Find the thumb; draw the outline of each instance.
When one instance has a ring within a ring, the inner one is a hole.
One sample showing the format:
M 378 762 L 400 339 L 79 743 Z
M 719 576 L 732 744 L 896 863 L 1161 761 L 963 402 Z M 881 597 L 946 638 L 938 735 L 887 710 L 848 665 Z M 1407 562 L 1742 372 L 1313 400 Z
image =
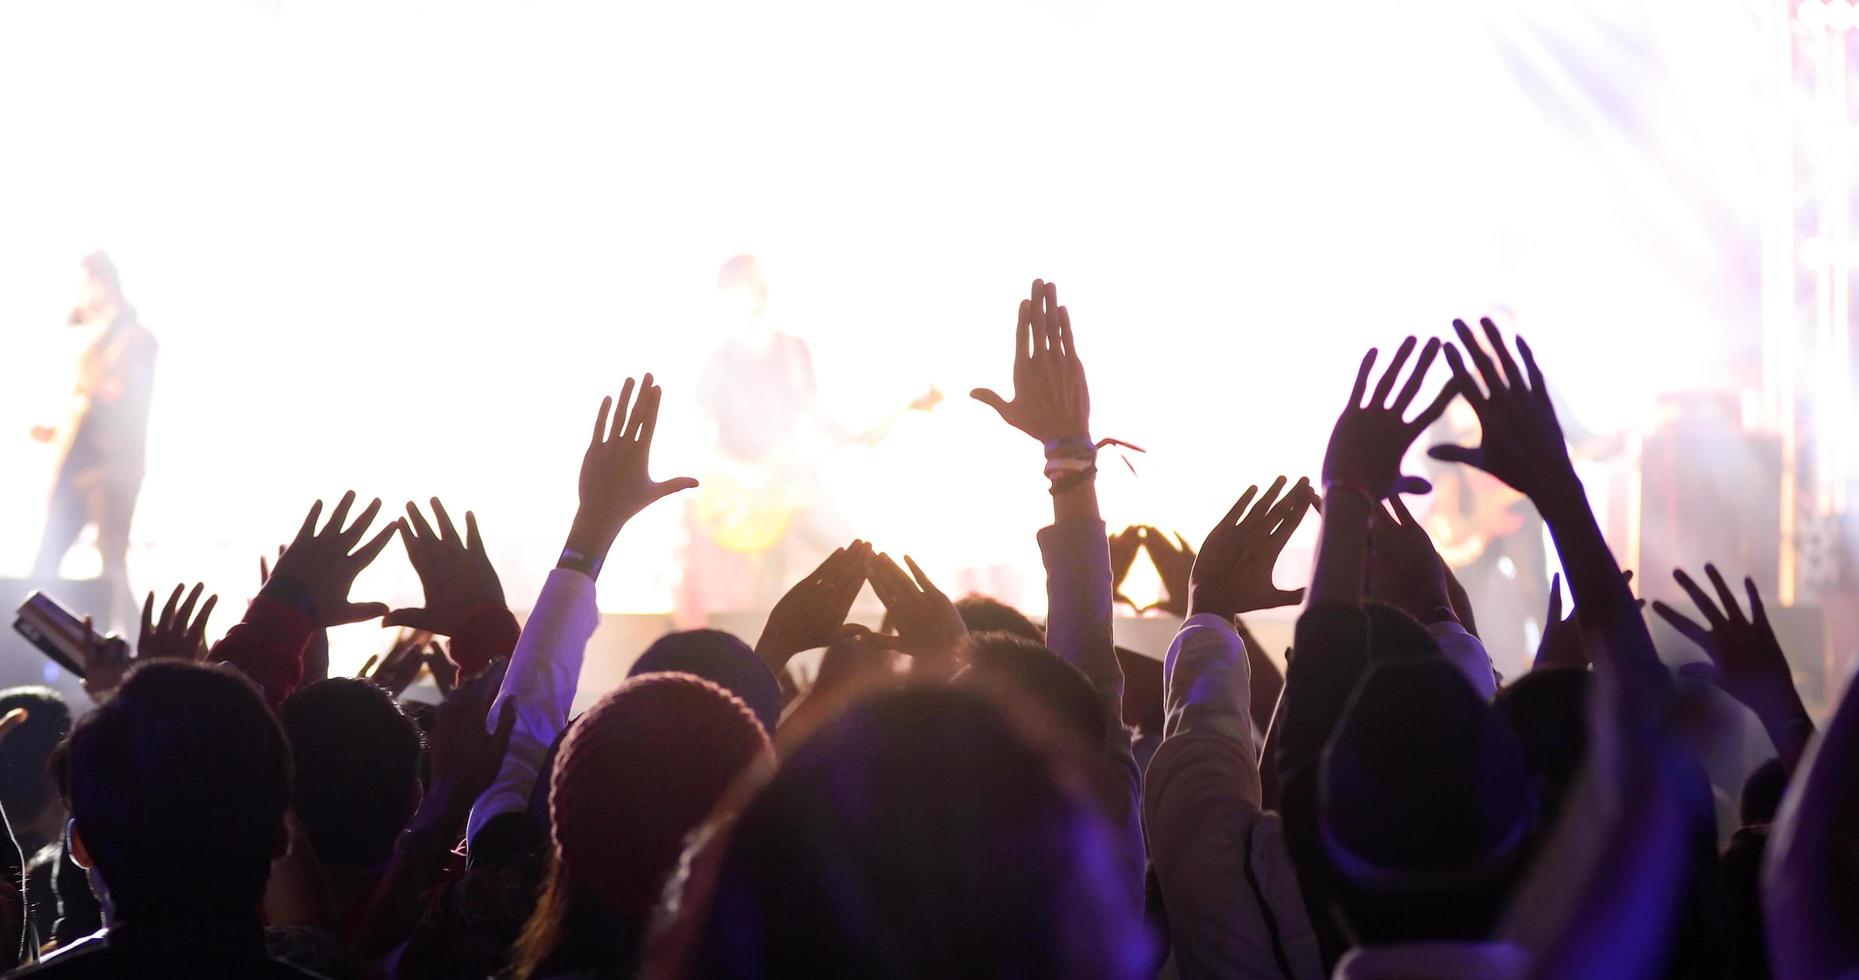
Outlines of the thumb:
M 1399 476 L 1394 484 L 1393 493 L 1398 494 L 1423 495 L 1431 492 L 1432 486 L 1429 481 L 1419 477 L 1411 476 Z
M 688 477 L 680 477 L 660 482 L 655 486 L 656 499 L 662 499 L 673 494 L 698 487 L 699 483 L 696 479 Z
M 429 611 L 424 608 L 402 608 L 386 612 L 382 621 L 383 627 L 402 627 L 429 632 L 439 632 L 433 628 Z
M 1479 450 L 1467 447 L 1447 444 L 1434 446 L 1428 449 L 1428 455 L 1434 459 L 1474 466 L 1478 466 Z
M 997 393 L 990 389 L 978 388 L 970 391 L 970 397 L 991 407 L 1005 419 L 1008 412 L 1008 403 Z
M 1678 675 L 1689 680 L 1706 682 L 1723 689 L 1726 682 L 1722 671 L 1713 664 L 1707 662 L 1697 661 L 1680 665 L 1677 669 Z

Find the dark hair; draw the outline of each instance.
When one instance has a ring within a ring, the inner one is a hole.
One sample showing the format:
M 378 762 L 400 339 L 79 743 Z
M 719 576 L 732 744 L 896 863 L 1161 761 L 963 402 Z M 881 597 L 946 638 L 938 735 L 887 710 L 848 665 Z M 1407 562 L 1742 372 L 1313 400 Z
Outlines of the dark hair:
M 53 751 L 67 736 L 71 727 L 71 713 L 62 696 L 55 690 L 40 685 L 0 690 L 0 717 L 21 707 L 28 712 L 27 719 L 0 741 L 0 801 L 10 822 L 16 826 L 35 819 L 55 797 L 55 783 L 47 766 Z
M 757 717 L 766 733 L 772 736 L 780 717 L 782 701 L 779 685 L 771 671 L 749 645 L 731 633 L 713 629 L 694 629 L 667 634 L 649 646 L 627 672 L 629 677 L 656 672 L 682 672 L 708 680 L 741 699 Z
M 1739 816 L 1741 824 L 1746 827 L 1773 822 L 1789 784 L 1789 772 L 1777 758 L 1771 757 L 1751 772 L 1744 782 L 1739 797 Z
M 381 864 L 390 857 L 395 840 L 418 806 L 422 739 L 418 728 L 387 691 L 368 681 L 340 677 L 318 681 L 297 690 L 280 707 L 280 719 L 289 740 L 295 764 L 293 804 L 322 863 L 334 866 L 367 867 Z
M 291 759 L 283 734 L 256 687 L 244 676 L 222 669 L 160 659 L 133 668 L 113 696 L 77 722 L 69 740 L 63 785 L 78 834 L 108 889 L 119 921 L 147 921 L 208 913 L 230 917 L 252 916 L 262 900 L 272 860 L 285 849 L 284 814 L 290 798 Z
M 1020 697 L 1050 713 L 1053 721 L 1079 740 L 1082 748 L 1094 757 L 1108 749 L 1111 725 L 1121 721 L 1109 716 L 1089 679 L 1075 666 L 1041 643 L 1007 632 L 991 631 L 971 634 L 966 655 L 970 665 L 957 677 L 960 683 L 1008 687 Z
M 1586 755 L 1587 719 L 1591 674 L 1584 668 L 1556 668 L 1531 671 L 1499 691 L 1493 705 L 1517 738 L 1525 764 L 1535 780 L 1540 806 L 1540 824 L 1551 827 L 1560 813 L 1563 800 L 1579 774 Z
M 1044 631 L 1020 610 L 992 597 L 972 593 L 955 602 L 957 610 L 971 634 L 992 631 L 1007 632 L 1041 644 L 1045 642 Z
M 1115 856 L 1108 826 L 1085 795 L 1062 749 L 1020 724 L 1024 712 L 998 692 L 942 686 L 906 686 L 857 701 L 799 746 L 737 821 L 721 855 L 710 906 L 702 914 L 688 965 L 695 976 L 1134 977 L 1145 973 L 1151 947 Z

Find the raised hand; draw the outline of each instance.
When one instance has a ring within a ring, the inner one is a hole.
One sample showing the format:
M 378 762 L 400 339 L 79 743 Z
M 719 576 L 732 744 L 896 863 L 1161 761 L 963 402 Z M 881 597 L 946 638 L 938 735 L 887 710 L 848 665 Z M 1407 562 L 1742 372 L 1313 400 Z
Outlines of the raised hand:
M 1398 494 L 1388 498 L 1392 513 L 1378 509 L 1374 514 L 1370 535 L 1369 595 L 1402 610 L 1423 623 L 1438 622 L 1449 617 L 1457 621 L 1446 567 L 1425 530 L 1409 511 Z
M 1444 352 L 1457 388 L 1477 414 L 1483 434 L 1478 448 L 1443 444 L 1428 450 L 1433 458 L 1472 466 L 1490 474 L 1532 499 L 1541 510 L 1572 490 L 1580 493 L 1561 430 L 1541 374 L 1528 343 L 1520 336 L 1515 339 L 1522 366 L 1512 356 L 1498 328 L 1488 317 L 1479 321 L 1496 355 L 1495 363 L 1463 320 L 1454 320 L 1454 329 L 1465 352 L 1449 344 Z M 1477 370 L 1476 379 L 1465 364 L 1466 356 Z
M 850 545 L 836 550 L 811 573 L 793 586 L 775 605 L 755 646 L 756 652 L 777 676 L 794 655 L 807 650 L 827 647 L 836 639 L 865 580 L 867 562 L 872 554 L 871 545 L 856 539 Z
M 1714 602 L 1683 569 L 1674 570 L 1674 579 L 1693 601 L 1706 624 L 1699 623 L 1657 600 L 1651 607 L 1678 632 L 1702 648 L 1711 662 L 1683 667 L 1680 672 L 1703 675 L 1766 722 L 1791 722 L 1806 717 L 1788 664 L 1752 579 L 1746 578 L 1744 584 L 1749 602 L 1748 615 L 1740 608 L 1736 597 L 1714 565 L 1707 564 L 1704 569 L 1716 592 L 1718 602 Z
M 1177 532 L 1172 538 L 1154 527 L 1145 527 L 1143 540 L 1162 585 L 1164 596 L 1149 608 L 1158 608 L 1178 616 L 1186 617 L 1192 570 L 1197 557 L 1195 549 Z
M 411 685 L 428 659 L 428 647 L 433 635 L 423 631 L 403 629 L 386 655 L 371 655 L 356 676 L 375 683 L 397 698 Z
M 1280 475 L 1257 502 L 1253 502 L 1259 488 L 1251 486 L 1203 542 L 1198 558 L 1193 556 L 1187 589 L 1187 615 L 1209 613 L 1228 618 L 1247 612 L 1295 604 L 1303 599 L 1304 589 L 1280 590 L 1272 580 L 1273 568 L 1284 547 L 1318 497 L 1306 478 L 1299 481 L 1280 499 L 1287 478 Z
M 209 597 L 196 615 L 194 611 L 204 589 L 203 584 L 197 584 L 182 603 L 184 585 L 177 585 L 157 619 L 154 614 L 155 593 L 149 592 L 145 601 L 136 653 L 138 661 L 153 659 L 175 659 L 197 662 L 204 660 L 207 652 L 205 637 L 206 624 L 217 602 L 217 595 Z
M 1114 601 L 1124 603 L 1134 608 L 1136 604 L 1122 593 L 1123 585 L 1143 547 L 1144 527 L 1130 526 L 1121 531 L 1110 534 L 1108 539 L 1113 597 Z
M 1428 493 L 1432 488 L 1424 479 L 1399 474 L 1402 459 L 1413 440 L 1443 413 L 1456 391 L 1450 383 L 1411 421 L 1405 419 L 1441 346 L 1439 340 L 1428 339 L 1405 385 L 1390 399 L 1397 378 L 1416 345 L 1414 336 L 1404 339 L 1366 403 L 1363 399 L 1378 352 L 1371 348 L 1362 361 L 1348 403 L 1335 423 L 1323 464 L 1322 477 L 1326 491 L 1339 486 L 1375 501 L 1397 493 Z
M 450 698 L 458 687 L 459 679 L 459 669 L 447 650 L 435 640 L 423 656 L 424 664 L 442 698 Z
M 104 638 L 95 632 L 91 618 L 87 615 L 83 620 L 83 635 L 91 640 L 86 646 L 83 657 L 84 676 L 80 684 L 94 702 L 100 702 L 119 686 L 131 663 L 131 650 L 128 642 L 113 634 Z
M 1089 396 L 1083 367 L 1077 355 L 1067 309 L 1057 303 L 1055 284 L 1034 280 L 1030 298 L 1020 303 L 1011 402 L 986 387 L 972 390 L 970 396 L 994 408 L 1005 422 L 1048 445 L 1073 438 L 1089 444 Z
M 304 605 L 314 624 L 323 628 L 364 621 L 385 615 L 389 608 L 383 603 L 356 603 L 349 601 L 349 591 L 356 577 L 368 566 L 392 538 L 399 524 L 394 521 L 372 538 L 362 543 L 382 505 L 376 497 L 352 523 L 345 523 L 356 496 L 352 490 L 343 496 L 320 531 L 316 526 L 324 504 L 319 500 L 313 505 L 297 535 L 277 561 L 260 595 L 271 595 L 289 603 Z
M 904 559 L 910 570 L 908 576 L 888 554 L 879 553 L 867 560 L 867 577 L 897 627 L 900 650 L 921 661 L 953 658 L 961 641 L 968 635 L 966 626 L 954 604 L 928 577 L 907 554 Z
M 648 372 L 638 386 L 638 401 L 633 401 L 635 381 L 627 377 L 617 401 L 609 397 L 602 401 L 579 475 L 579 505 L 567 546 L 592 560 L 597 568 L 625 523 L 645 508 L 667 496 L 699 485 L 695 479 L 684 477 L 655 482 L 649 474 L 649 460 L 663 391 Z
M 488 558 L 473 513 L 465 513 L 466 531 L 461 536 L 438 497 L 430 498 L 437 533 L 413 502 L 406 503 L 407 518 L 398 526 L 410 560 L 422 584 L 426 606 L 391 610 L 383 620 L 383 626 L 403 626 L 445 636 L 456 635 L 471 615 L 486 608 L 505 608 L 505 596 L 497 574 Z

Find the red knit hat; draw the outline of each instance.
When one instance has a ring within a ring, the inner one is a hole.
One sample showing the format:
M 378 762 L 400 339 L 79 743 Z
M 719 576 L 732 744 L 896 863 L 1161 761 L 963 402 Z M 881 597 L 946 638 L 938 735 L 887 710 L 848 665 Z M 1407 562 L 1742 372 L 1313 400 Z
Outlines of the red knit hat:
M 751 710 L 739 699 L 709 681 L 683 673 L 649 673 L 628 679 L 575 721 L 562 741 L 551 782 L 552 834 L 563 874 L 572 888 L 599 899 L 618 915 L 646 915 L 656 902 L 665 879 L 680 856 L 686 835 L 705 820 L 741 771 L 770 750 L 768 738 Z

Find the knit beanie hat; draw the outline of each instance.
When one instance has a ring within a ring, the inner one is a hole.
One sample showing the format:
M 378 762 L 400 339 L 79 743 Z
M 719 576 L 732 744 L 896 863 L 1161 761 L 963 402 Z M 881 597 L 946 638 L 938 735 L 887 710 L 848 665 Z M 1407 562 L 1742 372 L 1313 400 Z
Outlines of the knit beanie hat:
M 552 834 L 561 869 L 571 888 L 600 900 L 619 916 L 646 916 L 658 899 L 663 882 L 679 858 L 687 835 L 707 818 L 738 775 L 771 748 L 763 728 L 746 704 L 714 683 L 689 674 L 655 673 L 630 678 L 577 719 L 562 741 L 551 784 Z
M 1430 891 L 1485 883 L 1506 870 L 1533 828 L 1535 803 L 1529 774 L 1515 735 L 1450 662 L 1436 657 L 1401 657 L 1373 664 L 1361 678 L 1325 750 L 1320 773 L 1320 816 L 1323 844 L 1333 866 L 1355 886 L 1386 893 Z
M 761 722 L 764 731 L 772 735 L 782 710 L 782 696 L 776 679 L 767 666 L 748 644 L 731 633 L 712 629 L 698 629 L 672 633 L 660 638 L 641 655 L 628 672 L 629 676 L 658 672 L 683 672 L 711 681 L 742 700 Z

